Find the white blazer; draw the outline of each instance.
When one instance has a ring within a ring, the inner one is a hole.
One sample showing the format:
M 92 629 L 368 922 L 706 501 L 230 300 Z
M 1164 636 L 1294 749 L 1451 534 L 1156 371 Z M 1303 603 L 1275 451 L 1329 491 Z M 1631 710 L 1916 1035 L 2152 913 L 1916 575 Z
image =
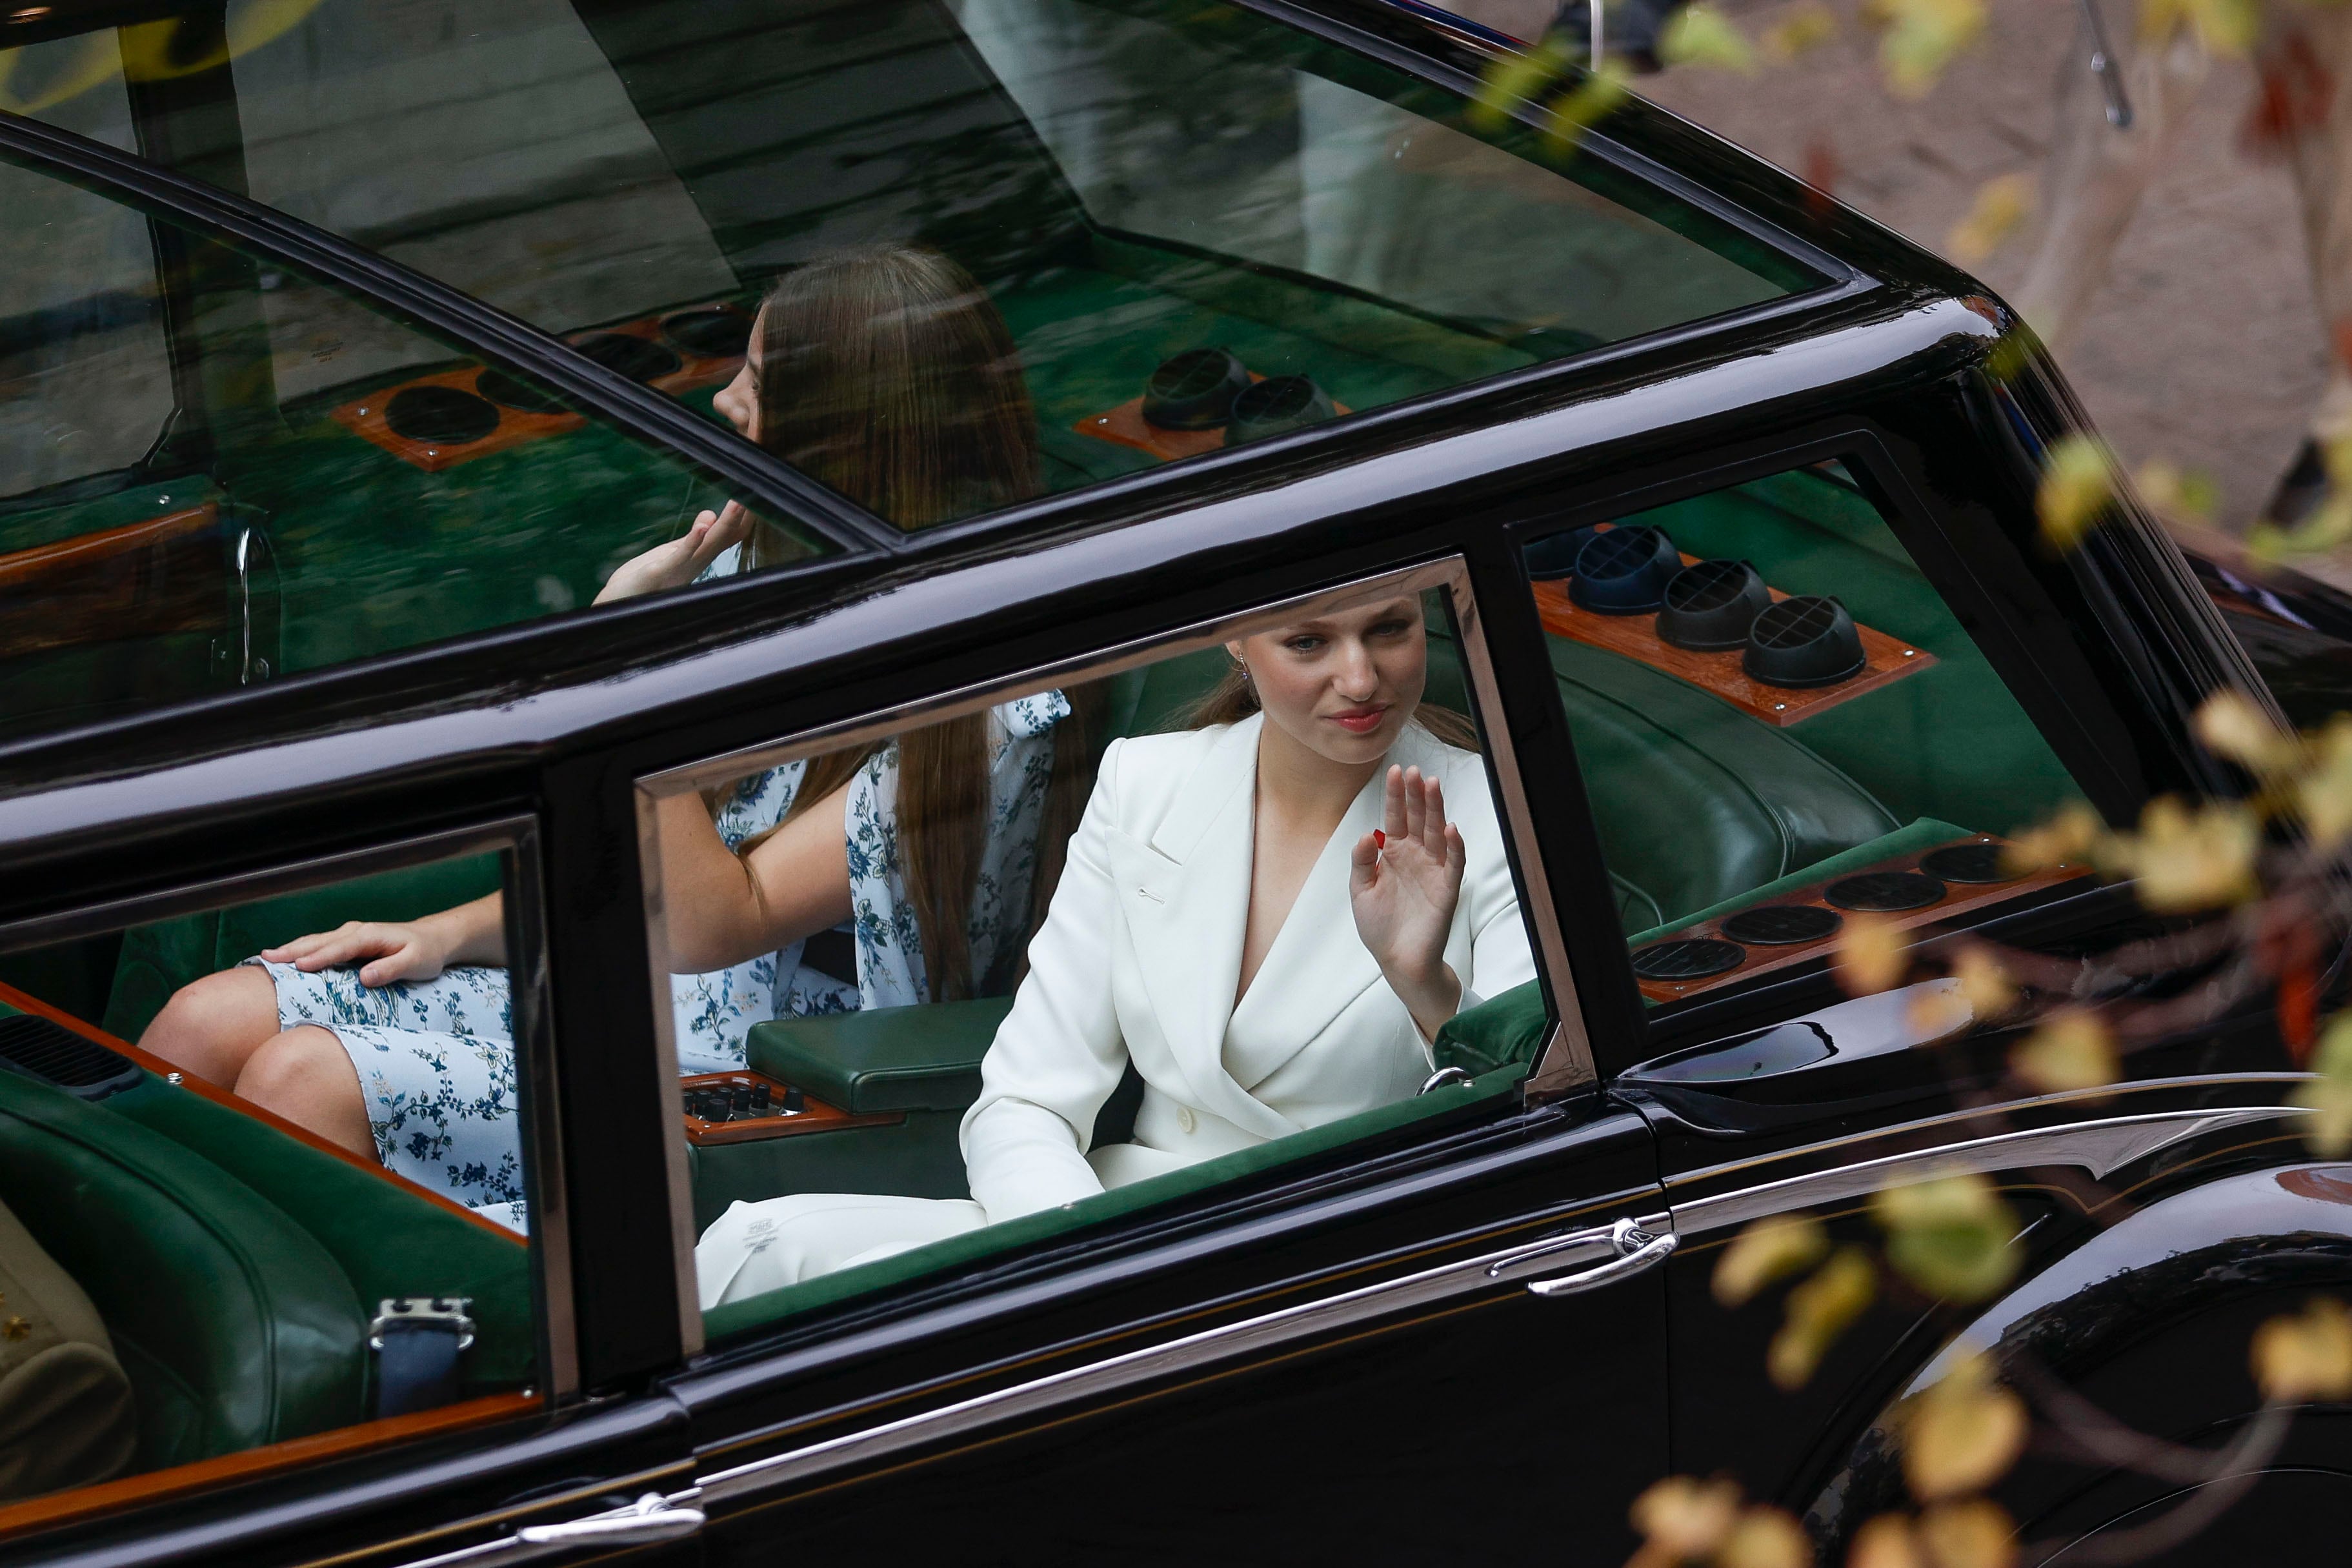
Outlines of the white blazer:
M 1385 763 L 1360 793 L 1321 852 L 1241 1005 L 1234 1005 L 1253 874 L 1255 765 L 1262 714 L 1233 725 L 1115 742 L 1108 749 L 1045 923 L 1029 949 L 1030 970 L 982 1064 L 983 1086 L 960 1132 L 972 1196 L 997 1223 L 1412 1096 L 1431 1068 L 1430 1048 L 1356 932 L 1349 894 L 1349 851 L 1382 818 Z M 1533 961 L 1481 759 L 1409 726 L 1386 759 L 1437 775 L 1466 847 L 1466 869 L 1444 956 L 1464 986 L 1464 1008 L 1534 977 Z M 1131 1143 L 1088 1149 L 1095 1120 L 1131 1059 L 1146 1086 Z

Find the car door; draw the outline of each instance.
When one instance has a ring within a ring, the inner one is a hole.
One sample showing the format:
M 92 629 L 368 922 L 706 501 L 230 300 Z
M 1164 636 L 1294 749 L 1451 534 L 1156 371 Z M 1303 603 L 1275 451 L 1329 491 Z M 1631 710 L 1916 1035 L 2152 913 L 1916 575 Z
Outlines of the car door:
M 1833 1552 L 1874 1513 L 1906 1509 L 1894 1408 L 1974 1347 L 2056 1371 L 2101 1407 L 2179 1441 L 2241 1429 L 2258 1403 L 2235 1340 L 2287 1265 L 2270 1261 L 2342 1230 L 2321 1205 L 2292 1206 L 2315 1178 L 2274 1170 L 2300 1157 L 2289 1068 L 2265 997 L 2199 1018 L 2130 1056 L 2120 1085 L 2039 1084 L 2011 1055 L 2045 1014 L 1975 1016 L 1951 974 L 1951 956 L 1970 934 L 2072 960 L 2166 929 L 2080 863 L 2019 861 L 2003 847 L 2085 796 L 2126 823 L 2149 792 L 2207 788 L 2151 667 L 2252 672 L 2182 572 L 2115 570 L 2135 550 L 2167 547 L 2124 519 L 2098 559 L 2064 563 L 2033 545 L 2029 466 L 1888 389 L 1843 430 L 1687 455 L 1612 499 L 1526 523 L 1521 562 L 1590 799 L 1642 1017 L 1612 1088 L 1655 1125 L 1678 1250 L 1667 1266 L 1675 1472 L 1736 1477 L 1750 1497 L 1788 1507 Z M 1884 1261 L 1876 1194 L 1955 1177 L 2014 1231 L 2003 1285 L 1949 1300 Z M 2037 1451 L 1996 1492 L 2034 1551 L 2155 1505 L 2167 1489 L 2076 1456 Z M 1717 1272 L 1728 1244 L 1750 1225 L 1802 1218 L 1818 1224 L 1841 1268 L 1851 1298 L 1834 1330 L 1808 1332 L 1784 1285 L 1755 1293 Z M 1830 965 L 1844 929 L 1882 921 L 1924 955 L 1893 991 L 1849 994 Z M 2299 1439 L 2298 1464 L 2336 1465 L 2338 1443 L 2324 1422 Z M 2137 682 L 2105 677 L 2093 663 L 2102 644 L 2147 659 Z M 2320 1507 L 2322 1495 L 2281 1487 L 2278 1507 Z M 2336 1281 L 2340 1266 L 2311 1259 L 2296 1279 Z
M 1655 1265 L 1669 1250 L 1644 1123 L 1559 1063 L 1581 1056 L 1581 1026 L 1549 909 L 1519 887 L 1541 976 L 1457 1018 L 1424 1089 L 1418 1068 L 1371 1109 L 1030 1215 L 867 1258 L 749 1298 L 712 1297 L 712 1237 L 860 1194 L 887 1216 L 954 1206 L 967 1190 L 956 1131 L 1009 996 L 780 1019 L 751 1030 L 748 1076 L 687 1077 L 679 1198 L 701 1238 L 704 1353 L 668 1390 L 693 1416 L 706 1552 L 716 1562 L 767 1562 L 783 1543 L 813 1562 L 904 1552 L 948 1561 L 1291 1561 L 1330 1554 L 1444 1555 L 1469 1528 L 1502 1542 L 1549 1540 L 1576 1561 L 1616 1561 L 1630 1545 L 1625 1509 L 1664 1460 L 1664 1319 Z M 952 658 L 901 687 L 935 693 L 882 711 L 841 711 L 805 742 L 738 721 L 689 760 L 643 778 L 641 813 L 682 789 L 711 793 L 828 744 L 1057 696 L 1128 738 L 1171 727 L 1228 664 L 1218 640 L 1334 598 L 1226 598 L 1225 613 L 1141 643 L 1064 643 L 1049 668 L 973 690 Z M 1468 574 L 1457 562 L 1360 581 L 1339 593 L 1424 595 L 1438 606 L 1430 698 L 1485 717 L 1496 812 L 1526 876 L 1529 795 L 1517 780 Z M 1096 1148 L 1150 1132 L 1153 1107 L 1114 1095 L 1091 1129 Z M 731 1082 L 792 1111 L 730 1114 L 707 1098 Z M 1312 987 L 1276 950 L 1259 985 Z M 1526 1075 L 1549 1045 L 1555 1076 L 1531 1093 Z M 1184 1107 L 1164 1131 L 1181 1144 L 1195 1113 Z M 818 959 L 781 953 L 804 979 Z

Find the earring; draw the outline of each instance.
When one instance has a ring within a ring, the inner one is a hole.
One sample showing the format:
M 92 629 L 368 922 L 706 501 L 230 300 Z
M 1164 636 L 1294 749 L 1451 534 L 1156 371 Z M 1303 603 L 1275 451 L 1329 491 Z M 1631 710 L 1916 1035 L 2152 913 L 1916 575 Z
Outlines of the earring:
M 1235 668 L 1245 689 L 1254 689 L 1254 682 L 1250 669 L 1245 661 L 1237 655 L 1233 657 Z

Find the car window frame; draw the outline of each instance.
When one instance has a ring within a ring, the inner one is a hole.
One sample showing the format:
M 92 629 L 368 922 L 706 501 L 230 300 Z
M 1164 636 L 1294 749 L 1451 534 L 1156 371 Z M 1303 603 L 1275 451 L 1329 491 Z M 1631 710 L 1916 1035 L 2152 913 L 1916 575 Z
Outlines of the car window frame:
M 1544 1042 L 1507 1102 L 1516 1107 L 1532 1096 L 1548 1099 L 1598 1084 L 1578 991 L 1534 828 L 1536 809 L 1522 780 L 1467 558 L 1457 552 L 1418 565 L 1378 571 L 1192 622 L 1172 630 L 1049 661 L 999 679 L 956 686 L 938 693 L 641 773 L 632 782 L 641 873 L 647 906 L 645 956 L 656 1005 L 650 1020 L 672 1135 L 666 1143 L 681 1337 L 688 1358 L 702 1353 L 706 1342 L 696 1285 L 692 1189 L 684 1136 L 674 1020 L 667 1005 L 669 975 L 652 935 L 651 910 L 660 886 L 656 805 L 663 799 L 733 781 L 760 770 L 988 709 L 1008 700 L 1066 683 L 1092 680 L 1216 647 L 1234 637 L 1280 624 L 1303 606 L 1356 595 L 1443 592 L 1463 654 L 1465 683 L 1510 866 L 1536 956 L 1536 974 L 1551 1022 Z
M 404 835 L 360 848 L 304 857 L 201 880 L 184 881 L 0 921 L 0 953 L 40 947 L 391 871 L 488 853 L 499 854 L 518 1051 L 518 1121 L 531 1218 L 528 1247 L 537 1344 L 537 1380 L 523 1393 L 532 1403 L 436 1424 L 431 1412 L 390 1419 L 402 1428 L 349 1441 L 337 1440 L 380 1423 L 379 1417 L 269 1447 L 300 1450 L 254 1459 L 254 1448 L 0 1506 L 0 1542 L 63 1526 L 203 1501 L 224 1487 L 262 1480 L 277 1483 L 339 1461 L 385 1452 L 418 1437 L 495 1434 L 517 1422 L 541 1419 L 580 1402 L 582 1389 L 559 1092 L 561 1073 L 552 1033 L 542 831 L 536 815 L 509 812 L 444 829 Z M 138 1483 L 177 1474 L 181 1479 L 148 1489 Z

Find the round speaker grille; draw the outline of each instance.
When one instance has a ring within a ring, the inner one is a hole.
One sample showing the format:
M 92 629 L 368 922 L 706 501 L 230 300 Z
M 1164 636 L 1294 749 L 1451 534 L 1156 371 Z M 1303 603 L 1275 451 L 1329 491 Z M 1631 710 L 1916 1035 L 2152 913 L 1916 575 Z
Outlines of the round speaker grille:
M 1698 562 L 1680 571 L 1665 585 L 1655 628 L 1661 639 L 1674 646 L 1698 651 L 1725 651 L 1743 646 L 1757 617 L 1771 604 L 1769 589 L 1749 563 L 1737 560 L 1714 559 Z
M 1532 542 L 1526 547 L 1524 556 L 1530 577 L 1538 581 L 1557 580 L 1571 576 L 1583 547 L 1600 530 L 1593 524 L 1551 535 Z
M 1570 588 L 1571 602 L 1584 608 L 1606 615 L 1643 614 L 1659 609 L 1667 582 L 1683 569 L 1680 556 L 1667 534 L 1648 525 L 1632 525 L 1595 533 L 1578 554 Z
M 1331 417 L 1337 410 L 1330 398 L 1312 379 L 1303 375 L 1269 377 L 1242 389 L 1233 399 L 1231 418 L 1226 430 L 1227 444 L 1284 433 Z
M 1997 843 L 1976 843 L 1949 846 L 1933 852 L 1922 858 L 1921 870 L 1948 882 L 1966 884 L 1994 884 L 2018 879 L 2018 873 L 2003 865 L 2006 846 Z
M 1160 363 L 1146 384 L 1142 411 L 1146 422 L 1159 428 L 1181 430 L 1210 429 L 1223 426 L 1231 418 L 1234 395 L 1251 384 L 1247 371 L 1239 359 L 1223 348 L 1209 347 L 1182 352 Z
M 1738 966 L 1746 958 L 1743 949 L 1733 942 L 1710 939 L 1685 939 L 1654 944 L 1635 952 L 1631 962 L 1637 976 L 1653 981 L 1680 981 L 1705 977 L 1724 973 Z
M 1721 922 L 1723 935 L 1741 943 L 1762 945 L 1789 945 L 1822 940 L 1832 934 L 1842 926 L 1842 917 L 1833 910 L 1815 905 L 1767 905 L 1738 912 Z
M 751 319 L 730 306 L 718 305 L 678 311 L 661 320 L 661 331 L 672 342 L 698 357 L 734 358 L 746 353 L 752 323 Z
M 596 363 L 633 381 L 648 382 L 677 370 L 682 362 L 673 351 L 651 340 L 618 333 L 599 333 L 577 341 L 572 345 Z
M 392 431 L 409 440 L 437 445 L 461 445 L 483 439 L 496 430 L 500 417 L 495 405 L 483 398 L 454 387 L 427 385 L 408 387 L 392 396 L 383 415 Z
M 568 406 L 549 391 L 504 371 L 493 368 L 485 370 L 477 380 L 477 390 L 480 395 L 503 407 L 529 414 L 556 415 L 569 412 Z
M 1913 872 L 1877 872 L 1845 878 L 1830 885 L 1823 896 L 1829 903 L 1843 910 L 1874 912 L 1896 912 L 1922 908 L 1940 900 L 1946 894 L 1946 886 L 1935 878 Z
M 1848 612 L 1834 599 L 1818 595 L 1796 595 L 1770 605 L 1758 616 L 1748 634 L 1743 667 L 1749 676 L 1767 684 L 1793 689 L 1832 685 L 1860 673 L 1867 664 L 1857 630 Z

